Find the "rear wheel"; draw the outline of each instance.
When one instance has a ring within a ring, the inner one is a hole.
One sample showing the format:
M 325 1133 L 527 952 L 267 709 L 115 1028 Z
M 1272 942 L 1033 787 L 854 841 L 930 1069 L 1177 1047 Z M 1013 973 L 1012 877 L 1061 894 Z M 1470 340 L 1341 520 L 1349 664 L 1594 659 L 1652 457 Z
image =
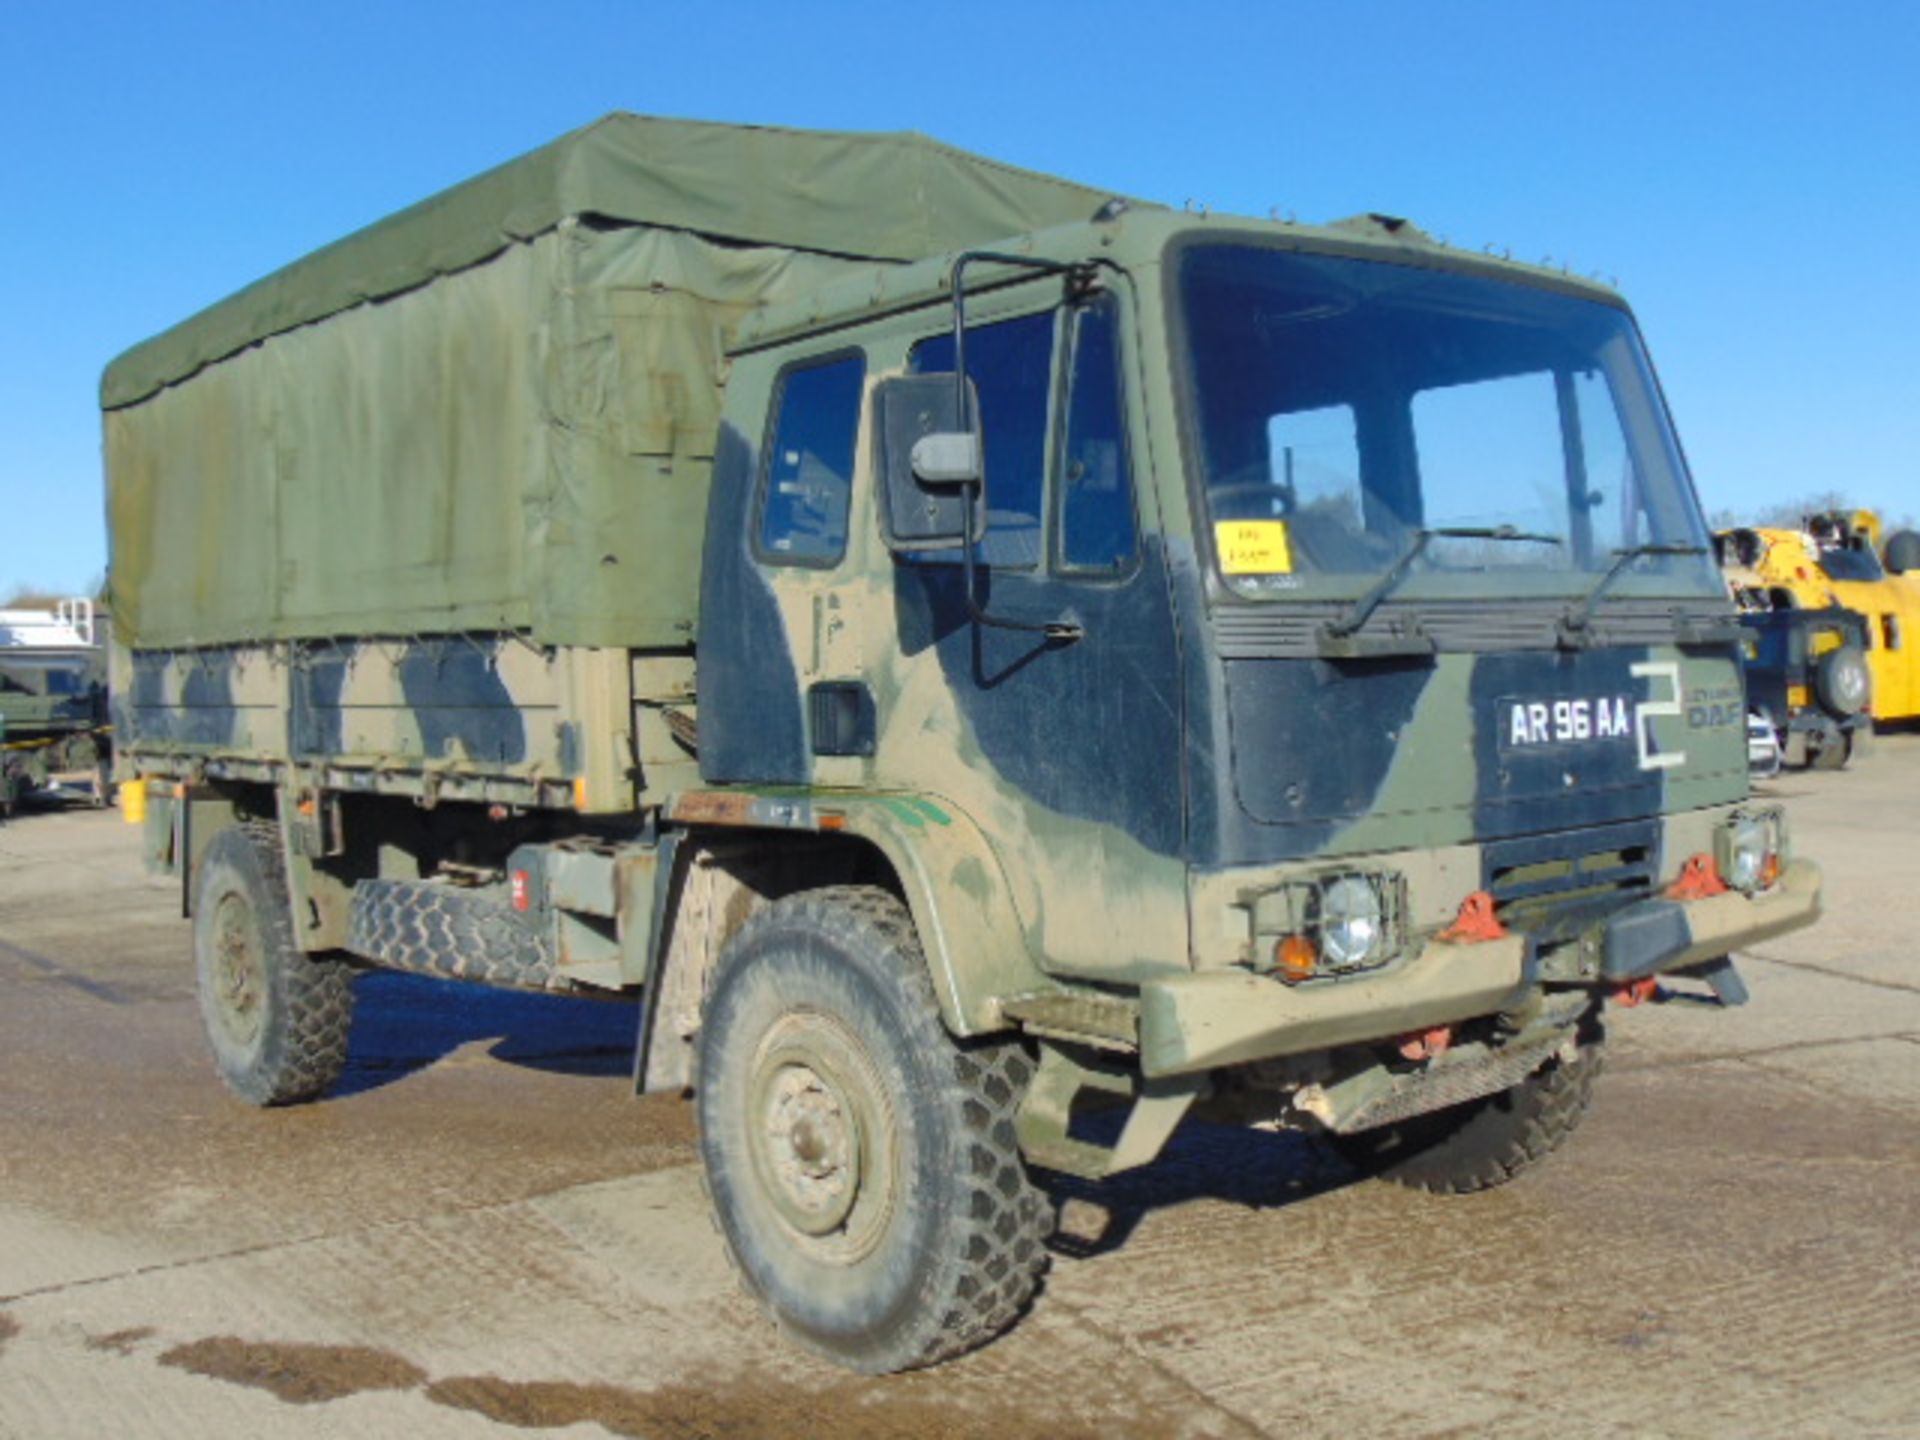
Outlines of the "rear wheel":
M 331 1087 L 345 1065 L 353 1000 L 348 967 L 341 962 L 307 955 L 294 941 L 277 831 L 273 825 L 254 823 L 231 827 L 213 839 L 201 863 L 194 913 L 194 939 L 199 1004 L 206 1034 L 222 1081 L 239 1097 L 255 1105 L 278 1105 L 315 1098 Z
M 1841 731 L 1836 728 L 1809 737 L 1809 767 L 1815 770 L 1830 771 L 1842 769 L 1847 765 L 1852 755 L 1853 744 L 1851 732 Z
M 1582 1038 L 1571 1060 L 1557 1057 L 1509 1090 L 1378 1129 L 1331 1137 L 1335 1149 L 1350 1164 L 1368 1174 L 1432 1193 L 1465 1194 L 1500 1186 L 1544 1160 L 1570 1138 L 1590 1104 L 1593 1084 L 1603 1064 L 1603 1039 L 1596 1024 Z
M 1033 1069 L 1018 1042 L 956 1042 L 942 1026 L 911 919 L 895 897 L 867 887 L 833 887 L 778 901 L 745 924 L 719 960 L 699 1037 L 698 1106 L 701 1150 L 718 1223 L 747 1285 L 797 1341 L 841 1364 L 873 1374 L 933 1363 L 981 1344 L 1012 1324 L 1032 1298 L 1045 1262 L 1051 1208 L 1025 1173 L 1012 1121 Z

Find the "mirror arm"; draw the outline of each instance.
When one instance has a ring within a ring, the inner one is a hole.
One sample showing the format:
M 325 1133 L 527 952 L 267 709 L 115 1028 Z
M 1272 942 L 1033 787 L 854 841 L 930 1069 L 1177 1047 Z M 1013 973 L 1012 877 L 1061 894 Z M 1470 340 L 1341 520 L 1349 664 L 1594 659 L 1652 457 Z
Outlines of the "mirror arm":
M 970 428 L 971 421 L 964 348 L 965 322 L 965 270 L 973 263 L 989 263 L 1066 276 L 1077 289 L 1091 283 L 1094 267 L 1088 263 L 1072 263 L 984 250 L 971 250 L 959 253 L 955 258 L 950 279 L 952 293 L 954 360 L 957 393 L 956 412 L 964 428 Z
M 966 523 L 968 527 L 967 538 L 961 547 L 965 598 L 970 619 L 983 626 L 1042 635 L 1050 642 L 1070 643 L 1084 636 L 1084 627 L 1069 614 L 1044 622 L 1023 621 L 988 614 L 979 599 L 977 564 L 972 537 L 975 524 L 975 512 L 980 503 L 981 487 L 977 481 L 967 484 L 968 499 Z
M 1092 280 L 1093 266 L 990 251 L 965 251 L 956 256 L 951 274 L 956 409 L 963 431 L 974 432 L 965 359 L 965 269 L 972 263 L 992 263 L 1066 276 L 1071 287 L 1083 287 Z M 973 621 L 983 626 L 1043 635 L 1050 643 L 1070 643 L 1083 637 L 1084 627 L 1069 615 L 1045 622 L 1020 621 L 989 615 L 980 601 L 974 535 L 987 533 L 983 501 L 984 480 L 976 479 L 967 483 L 967 514 L 961 548 L 967 609 Z

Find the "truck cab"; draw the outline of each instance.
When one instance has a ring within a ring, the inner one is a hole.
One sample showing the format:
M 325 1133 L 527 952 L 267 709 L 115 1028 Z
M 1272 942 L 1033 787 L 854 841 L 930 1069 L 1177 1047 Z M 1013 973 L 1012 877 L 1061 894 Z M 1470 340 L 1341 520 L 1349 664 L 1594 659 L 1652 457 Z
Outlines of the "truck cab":
M 1157 1078 L 1489 1017 L 1549 983 L 1618 988 L 1670 969 L 1724 973 L 1720 932 L 1662 898 L 1689 864 L 1724 863 L 1731 835 L 1768 837 L 1750 864 L 1774 878 L 1738 909 L 1764 932 L 1812 913 L 1813 872 L 1786 856 L 1783 817 L 1748 801 L 1738 639 L 1693 493 L 1630 314 L 1610 292 L 1560 275 L 1459 257 L 1378 216 L 1323 231 L 1124 212 L 1038 235 L 1016 256 L 981 260 L 955 311 L 946 259 L 889 286 L 890 306 L 829 295 L 751 321 L 734 356 L 703 571 L 699 717 L 701 774 L 717 791 L 801 791 L 814 808 L 893 811 L 978 834 L 967 872 L 1002 903 L 968 902 L 959 870 L 944 880 L 974 936 L 952 948 L 949 1021 L 970 1029 L 1065 1008 L 1051 987 L 1078 987 Z M 956 486 L 915 476 L 895 412 L 950 384 L 962 348 L 980 471 L 965 509 L 973 548 L 915 528 Z M 1032 993 L 1006 993 L 1022 964 Z

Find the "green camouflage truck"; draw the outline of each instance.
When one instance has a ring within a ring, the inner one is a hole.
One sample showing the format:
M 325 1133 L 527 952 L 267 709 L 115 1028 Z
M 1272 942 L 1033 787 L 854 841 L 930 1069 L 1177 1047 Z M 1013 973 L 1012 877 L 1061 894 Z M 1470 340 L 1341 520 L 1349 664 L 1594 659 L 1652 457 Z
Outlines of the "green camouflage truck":
M 21 801 L 36 793 L 85 794 L 96 804 L 105 804 L 109 794 L 110 735 L 107 729 L 106 653 L 100 632 L 107 627 L 107 618 L 96 614 L 90 599 L 63 600 L 51 609 L 0 609 L 0 818 L 10 817 Z
M 694 1090 L 711 1201 L 737 1266 L 790 1336 L 846 1365 L 876 1372 L 939 1361 L 1005 1329 L 1039 1288 L 1052 1212 L 1038 1175 L 1098 1178 L 1151 1161 L 1189 1113 L 1325 1134 L 1360 1167 L 1443 1193 L 1499 1184 L 1567 1137 L 1600 1067 L 1603 1008 L 1675 975 L 1738 1004 L 1730 952 L 1811 921 L 1820 885 L 1775 808 L 1749 799 L 1737 633 L 1685 467 L 1629 310 L 1607 287 L 1445 246 L 1387 215 L 1319 227 L 1164 210 L 903 136 L 812 133 L 613 116 L 304 258 L 116 360 L 104 375 L 120 763 L 153 860 L 182 877 L 208 1039 L 225 1084 L 257 1105 L 318 1097 L 342 1070 L 356 970 L 370 965 L 553 991 L 643 991 L 635 1086 Z

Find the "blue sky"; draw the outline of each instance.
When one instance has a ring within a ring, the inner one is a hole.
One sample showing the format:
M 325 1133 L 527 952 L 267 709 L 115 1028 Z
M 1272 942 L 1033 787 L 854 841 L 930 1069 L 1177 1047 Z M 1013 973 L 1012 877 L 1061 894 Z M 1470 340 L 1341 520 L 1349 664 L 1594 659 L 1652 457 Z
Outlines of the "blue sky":
M 1405 215 L 1457 244 L 1492 244 L 1617 278 L 1638 310 L 1707 508 L 1747 509 L 1832 488 L 1893 513 L 1920 509 L 1920 5 L 1894 0 L 1706 5 L 1622 0 L 1231 3 L 708 3 L 143 3 L 0 0 L 0 594 L 22 583 L 74 590 L 104 567 L 96 387 L 101 366 L 121 350 L 315 246 L 611 110 L 832 128 L 921 130 L 968 149 L 1157 200 L 1320 221 L 1374 208 Z

